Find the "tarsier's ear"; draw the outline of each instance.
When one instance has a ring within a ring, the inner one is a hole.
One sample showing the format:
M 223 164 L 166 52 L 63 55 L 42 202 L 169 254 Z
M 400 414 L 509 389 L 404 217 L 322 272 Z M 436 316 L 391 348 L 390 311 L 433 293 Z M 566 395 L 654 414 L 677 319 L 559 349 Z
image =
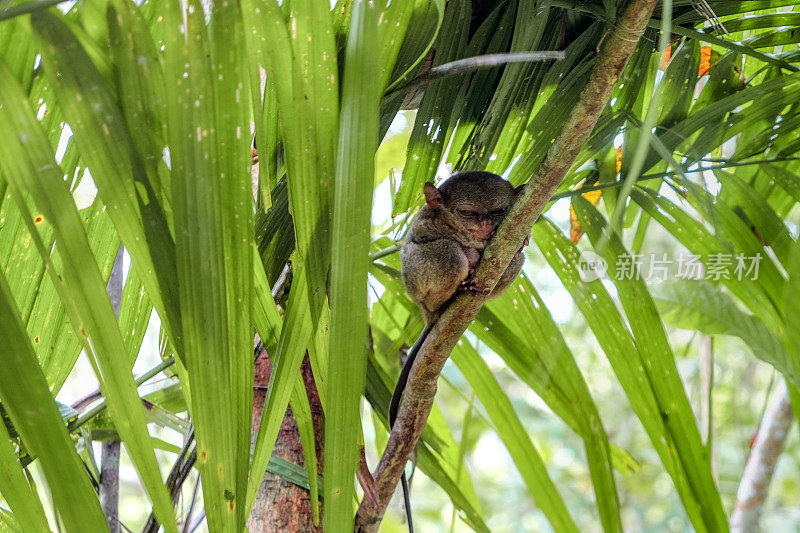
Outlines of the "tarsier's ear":
M 436 188 L 432 182 L 426 182 L 424 186 L 424 193 L 427 205 L 432 209 L 436 210 L 440 208 L 444 203 L 444 198 L 440 190 Z
M 524 188 L 525 184 L 522 184 L 514 189 L 514 197 L 517 198 L 522 192 Z

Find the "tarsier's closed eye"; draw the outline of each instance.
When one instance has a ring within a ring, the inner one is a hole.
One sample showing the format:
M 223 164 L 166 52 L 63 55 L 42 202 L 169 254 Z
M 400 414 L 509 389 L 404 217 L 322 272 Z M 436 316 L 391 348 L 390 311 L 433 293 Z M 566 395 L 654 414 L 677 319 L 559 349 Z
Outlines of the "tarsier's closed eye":
M 477 212 L 469 210 L 465 210 L 459 209 L 457 211 L 459 215 L 465 218 L 472 219 L 478 219 L 479 215 Z
M 496 224 L 499 224 L 505 216 L 507 212 L 507 209 L 499 209 L 493 211 L 489 213 L 487 217 L 491 220 Z

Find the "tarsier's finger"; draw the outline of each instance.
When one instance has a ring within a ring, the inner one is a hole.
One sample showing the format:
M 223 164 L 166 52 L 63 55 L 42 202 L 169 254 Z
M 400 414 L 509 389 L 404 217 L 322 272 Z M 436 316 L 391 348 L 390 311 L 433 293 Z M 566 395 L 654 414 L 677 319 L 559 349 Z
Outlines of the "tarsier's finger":
M 466 290 L 474 294 L 490 294 L 492 289 L 478 285 L 475 276 L 471 276 L 464 280 L 461 284 L 462 289 Z

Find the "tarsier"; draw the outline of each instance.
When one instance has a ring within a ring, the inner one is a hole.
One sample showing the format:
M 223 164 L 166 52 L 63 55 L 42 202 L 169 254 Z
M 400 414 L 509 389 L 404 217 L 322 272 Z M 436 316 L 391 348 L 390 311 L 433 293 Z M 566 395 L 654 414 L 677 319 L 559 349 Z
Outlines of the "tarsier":
M 478 286 L 473 273 L 483 251 L 520 191 L 498 175 L 481 171 L 470 171 L 454 174 L 437 188 L 430 181 L 424 185 L 425 203 L 408 230 L 400 254 L 403 278 L 408 294 L 418 305 L 426 323 L 425 329 L 409 352 L 391 399 L 389 415 L 390 427 L 394 424 L 402 395 L 415 357 L 433 325 L 439 317 L 445 306 L 459 290 L 485 294 L 490 298 L 498 297 L 510 286 L 522 268 L 524 257 L 521 247 L 494 288 L 490 290 Z M 409 530 L 413 533 L 406 475 L 402 474 L 402 482 Z

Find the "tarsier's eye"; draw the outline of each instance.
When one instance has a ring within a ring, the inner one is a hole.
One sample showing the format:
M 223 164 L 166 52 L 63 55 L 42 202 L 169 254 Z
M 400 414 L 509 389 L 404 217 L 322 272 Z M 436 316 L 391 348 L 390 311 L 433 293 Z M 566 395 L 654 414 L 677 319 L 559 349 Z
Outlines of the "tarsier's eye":
M 465 210 L 459 209 L 457 211 L 459 215 L 465 218 L 472 219 L 477 219 L 478 217 L 478 213 L 474 211 L 469 210 Z

